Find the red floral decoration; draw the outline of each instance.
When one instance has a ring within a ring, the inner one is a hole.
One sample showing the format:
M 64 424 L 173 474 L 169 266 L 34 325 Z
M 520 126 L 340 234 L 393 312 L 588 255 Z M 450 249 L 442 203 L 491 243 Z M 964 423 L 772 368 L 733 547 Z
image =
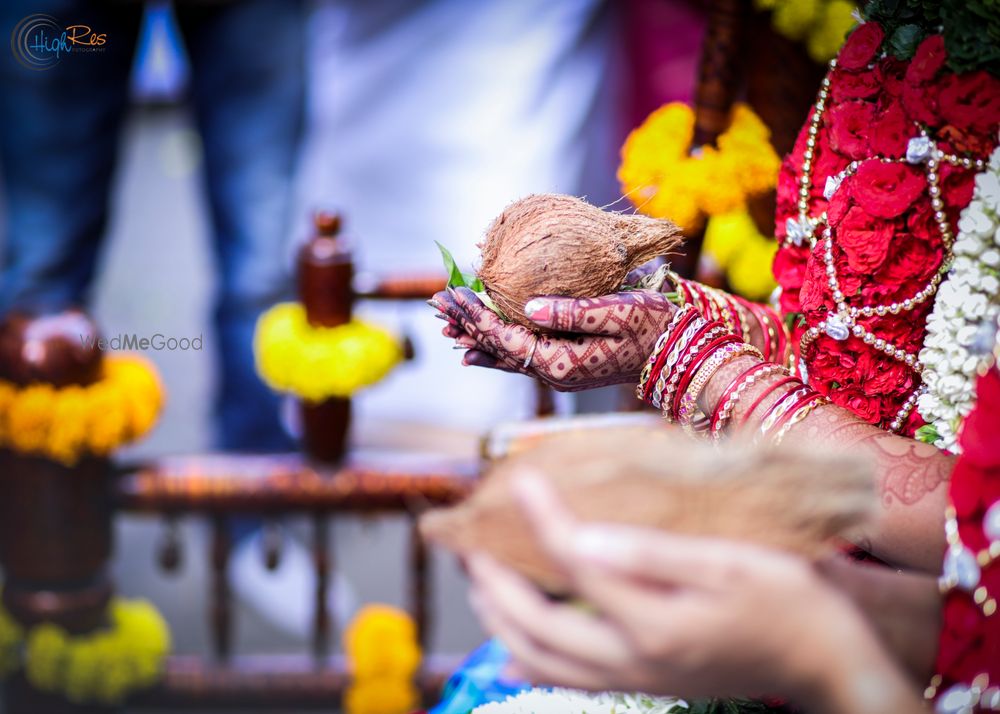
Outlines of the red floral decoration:
M 959 535 L 963 544 L 975 553 L 991 545 L 983 529 L 984 518 L 988 509 L 1000 500 L 1000 452 L 996 448 L 1000 435 L 1000 373 L 994 368 L 977 382 L 977 405 L 965 420 L 960 438 L 963 451 L 953 472 L 950 487 L 950 498 L 956 512 Z M 969 593 L 955 588 L 945 598 L 943 614 L 944 625 L 935 669 L 941 679 L 937 684 L 938 694 L 942 693 L 955 683 L 970 683 L 983 673 L 988 674 L 991 685 L 1000 682 L 1000 613 L 987 616 Z M 995 563 L 983 568 L 978 585 L 993 597 L 1000 593 L 1000 566 Z
M 809 212 L 814 217 L 826 209 L 834 243 L 834 261 L 840 286 L 850 306 L 877 305 L 903 300 L 924 288 L 945 259 L 945 247 L 932 210 L 924 171 L 907 163 L 866 160 L 875 157 L 903 158 L 909 141 L 923 127 L 944 152 L 983 157 L 995 148 L 1000 120 L 1000 80 L 982 71 L 958 75 L 946 72 L 944 40 L 938 35 L 924 39 L 910 63 L 876 55 L 884 34 L 878 25 L 869 21 L 850 35 L 830 76 L 829 98 L 814 146 Z M 871 423 L 887 427 L 921 380 L 914 370 L 852 336 L 840 342 L 822 333 L 810 350 L 808 360 L 809 384 Z M 785 314 L 803 314 L 792 323 L 796 345 L 807 327 L 819 324 L 836 307 L 827 280 L 820 240 L 815 248 L 783 244 L 774 261 L 774 275 L 782 289 L 781 306 Z M 900 348 L 915 354 L 923 346 L 926 319 L 934 303 L 931 299 L 911 311 L 859 319 L 860 324 Z M 807 124 L 800 134 L 791 155 L 783 163 L 778 183 L 777 212 L 778 239 L 784 240 L 786 219 L 796 219 L 799 182 L 807 143 Z M 960 210 L 971 200 L 974 172 L 943 165 L 938 173 L 949 225 L 956 226 Z M 842 171 L 852 161 L 860 162 L 856 172 L 846 178 L 828 206 L 823 194 L 826 178 Z M 923 422 L 914 409 L 900 432 L 911 436 Z

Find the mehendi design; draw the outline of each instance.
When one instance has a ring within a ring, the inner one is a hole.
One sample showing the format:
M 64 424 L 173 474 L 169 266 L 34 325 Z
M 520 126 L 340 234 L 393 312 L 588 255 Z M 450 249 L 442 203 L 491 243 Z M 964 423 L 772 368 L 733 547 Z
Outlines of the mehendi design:
M 547 308 L 546 321 L 552 329 L 565 334 L 537 334 L 521 326 L 505 323 L 470 293 L 460 290 L 451 294 L 441 293 L 434 298 L 444 311 L 477 345 L 477 350 L 493 355 L 504 368 L 533 376 L 562 391 L 576 391 L 614 384 L 637 381 L 640 370 L 675 309 L 664 296 L 650 292 L 637 291 L 587 300 L 549 299 L 544 303 Z M 527 369 L 523 365 L 530 353 L 532 361 Z M 538 343 L 532 354 L 532 346 L 537 339 Z
M 838 407 L 828 406 L 806 421 L 808 428 L 803 435 L 808 443 L 826 443 L 837 448 L 850 450 L 863 449 L 877 461 L 878 485 L 879 494 L 884 506 L 888 507 L 896 503 L 910 507 L 949 481 L 955 458 L 945 454 L 933 446 L 911 439 L 891 434 L 860 420 L 849 412 Z

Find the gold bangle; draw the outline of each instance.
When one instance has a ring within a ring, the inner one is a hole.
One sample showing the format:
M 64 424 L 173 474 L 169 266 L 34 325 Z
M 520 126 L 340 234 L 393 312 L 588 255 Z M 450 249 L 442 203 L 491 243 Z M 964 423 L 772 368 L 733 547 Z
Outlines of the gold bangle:
M 710 379 L 727 363 L 741 356 L 751 355 L 763 360 L 761 352 L 755 346 L 745 343 L 731 343 L 724 346 L 706 360 L 692 379 L 681 399 L 677 414 L 679 423 L 686 426 L 694 420 L 698 398 Z
M 772 440 L 772 445 L 776 447 L 780 445 L 786 434 L 790 431 L 792 427 L 801 422 L 817 408 L 830 403 L 829 399 L 819 394 L 818 398 L 799 408 L 781 428 L 775 435 Z

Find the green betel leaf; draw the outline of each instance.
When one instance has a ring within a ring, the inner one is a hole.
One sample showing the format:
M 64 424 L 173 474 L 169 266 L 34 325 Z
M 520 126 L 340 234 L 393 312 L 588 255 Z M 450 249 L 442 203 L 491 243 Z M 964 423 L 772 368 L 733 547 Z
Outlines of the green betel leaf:
M 916 430 L 915 434 L 915 438 L 923 443 L 934 444 L 940 437 L 935 426 L 932 424 L 925 424 Z
M 469 287 L 466 277 L 458 267 L 451 253 L 439 242 L 435 242 L 442 256 L 446 272 L 448 273 L 448 287 L 454 288 L 461 287 Z
M 458 267 L 451 253 L 439 242 L 435 242 L 440 251 L 448 276 L 448 288 L 466 287 L 473 291 L 485 306 L 506 321 L 509 320 L 498 308 L 485 290 L 484 284 L 476 275 L 462 272 Z

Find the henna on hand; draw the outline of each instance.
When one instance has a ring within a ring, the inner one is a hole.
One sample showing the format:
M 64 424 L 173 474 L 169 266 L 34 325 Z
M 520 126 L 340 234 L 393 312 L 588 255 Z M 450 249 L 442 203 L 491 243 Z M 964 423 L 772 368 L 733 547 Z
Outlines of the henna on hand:
M 441 331 L 460 346 L 473 348 L 474 352 L 466 355 L 465 364 L 503 369 L 535 376 L 560 391 L 576 391 L 612 384 L 635 381 L 655 342 L 672 316 L 675 308 L 663 295 L 647 291 L 636 291 L 587 300 L 544 298 L 533 301 L 534 312 L 550 322 L 550 329 L 579 333 L 574 335 L 537 334 L 521 326 L 507 323 L 489 309 L 468 289 L 459 289 L 436 294 L 430 304 L 443 312 L 450 323 Z

